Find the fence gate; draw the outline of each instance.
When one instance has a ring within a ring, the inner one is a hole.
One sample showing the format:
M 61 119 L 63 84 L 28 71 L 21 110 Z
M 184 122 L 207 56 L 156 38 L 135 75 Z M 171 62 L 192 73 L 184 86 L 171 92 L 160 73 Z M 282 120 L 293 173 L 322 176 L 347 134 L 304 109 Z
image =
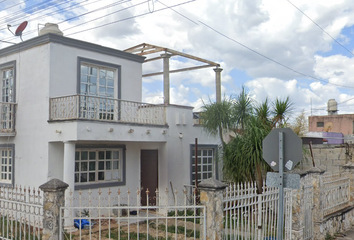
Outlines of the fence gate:
M 313 238 L 313 217 L 312 213 L 313 203 L 313 185 L 309 185 L 304 187 L 304 195 L 303 200 L 304 202 L 303 206 L 304 216 L 304 230 L 303 234 L 304 236 L 304 240 L 314 239 Z
M 143 193 L 139 190 L 125 193 L 119 192 L 113 192 L 109 189 L 96 189 L 98 190 L 79 191 L 74 193 L 70 191 L 66 191 L 66 201 L 68 201 L 70 206 L 62 207 L 60 213 L 60 228 L 63 231 L 60 235 L 60 240 L 80 239 L 80 240 L 103 239 L 198 239 L 202 236 L 206 236 L 206 210 L 205 206 L 200 206 L 196 204 L 196 195 L 192 195 L 193 201 L 193 205 L 188 201 L 186 191 L 181 192 L 161 191 L 156 190 L 156 205 L 150 206 L 147 200 L 147 206 L 141 206 L 141 194 L 147 194 L 145 199 L 149 199 L 149 194 L 151 194 L 148 189 Z
M 249 184 L 235 184 L 231 185 L 226 189 L 223 200 L 224 208 L 224 226 L 223 239 L 230 239 L 243 240 L 250 239 L 254 240 L 273 239 L 277 238 L 278 201 L 279 197 L 279 192 L 277 188 L 270 188 L 264 187 L 262 194 L 257 194 L 257 188 L 255 183 Z M 285 194 L 285 205 L 284 203 L 285 224 L 284 231 L 285 229 L 284 239 L 291 239 L 291 231 L 292 213 L 291 209 L 292 203 L 292 191 L 286 189 Z

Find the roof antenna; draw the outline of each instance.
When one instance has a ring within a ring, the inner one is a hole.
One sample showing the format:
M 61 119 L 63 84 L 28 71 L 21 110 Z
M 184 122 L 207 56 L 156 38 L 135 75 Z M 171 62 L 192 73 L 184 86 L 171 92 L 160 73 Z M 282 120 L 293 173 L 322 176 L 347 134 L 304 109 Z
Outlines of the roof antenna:
M 21 23 L 17 28 L 14 34 L 10 29 L 11 25 L 9 23 L 7 26 L 8 30 L 15 36 L 19 36 L 22 42 L 23 42 L 22 35 L 22 34 L 26 27 L 28 23 L 29 22 L 25 21 Z

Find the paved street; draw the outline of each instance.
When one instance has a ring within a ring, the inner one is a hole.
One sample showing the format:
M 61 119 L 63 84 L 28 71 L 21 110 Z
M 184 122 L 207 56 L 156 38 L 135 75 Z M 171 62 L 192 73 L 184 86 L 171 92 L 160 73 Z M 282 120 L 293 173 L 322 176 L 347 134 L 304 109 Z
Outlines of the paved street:
M 353 240 L 354 238 L 354 229 L 352 229 L 344 233 L 346 235 L 342 237 L 337 237 L 336 240 Z

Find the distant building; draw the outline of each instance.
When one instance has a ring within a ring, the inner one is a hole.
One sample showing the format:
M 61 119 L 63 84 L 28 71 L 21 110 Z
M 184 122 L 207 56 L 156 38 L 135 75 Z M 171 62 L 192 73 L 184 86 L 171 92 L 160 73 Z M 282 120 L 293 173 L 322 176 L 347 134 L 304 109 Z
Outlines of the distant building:
M 328 115 L 322 116 L 309 116 L 309 133 L 306 135 L 315 137 L 315 135 L 320 136 L 317 134 L 321 133 L 320 135 L 324 138 L 328 137 L 328 139 L 332 138 L 338 138 L 338 133 L 342 133 L 345 139 L 351 139 L 354 132 L 354 114 L 338 114 L 337 103 L 333 98 L 328 101 Z M 339 143 L 337 140 L 335 144 Z M 327 142 L 331 144 L 331 141 Z M 339 142 L 341 143 L 344 141 Z
M 309 119 L 309 132 L 339 132 L 344 134 L 345 135 L 349 135 L 354 134 L 354 114 L 342 114 L 338 115 L 337 112 L 337 103 L 334 99 L 330 99 L 328 102 L 328 115 L 324 116 L 310 116 Z

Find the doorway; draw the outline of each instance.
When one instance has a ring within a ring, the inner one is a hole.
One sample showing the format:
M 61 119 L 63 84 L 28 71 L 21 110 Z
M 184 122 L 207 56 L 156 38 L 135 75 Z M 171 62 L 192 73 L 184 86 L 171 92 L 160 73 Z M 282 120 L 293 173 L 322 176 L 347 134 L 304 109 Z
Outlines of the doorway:
M 158 187 L 158 150 L 141 150 L 141 159 L 140 163 L 141 169 L 141 177 L 140 175 L 141 183 L 141 205 L 146 207 L 149 200 L 149 206 L 155 206 L 156 204 L 156 192 L 155 192 Z M 149 191 L 149 199 L 147 200 L 146 190 L 148 189 Z

